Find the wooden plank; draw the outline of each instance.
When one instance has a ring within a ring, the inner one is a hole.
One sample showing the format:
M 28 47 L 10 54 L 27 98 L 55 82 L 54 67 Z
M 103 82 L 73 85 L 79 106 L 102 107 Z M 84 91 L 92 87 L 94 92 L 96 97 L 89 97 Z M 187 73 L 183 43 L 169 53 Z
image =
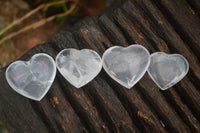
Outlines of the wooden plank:
M 188 0 L 167 1 L 163 0 L 156 1 L 152 0 L 127 0 L 120 1 L 99 16 L 85 19 L 73 27 L 68 31 L 60 31 L 52 36 L 47 43 L 34 47 L 20 59 L 27 60 L 36 53 L 43 52 L 50 54 L 54 58 L 59 51 L 65 48 L 78 48 L 76 49 L 89 48 L 95 50 L 101 55 L 108 48 L 114 45 L 127 46 L 134 43 L 138 43 L 146 47 L 150 52 L 163 51 L 169 53 L 179 53 L 183 55 L 188 59 L 190 66 L 190 70 L 187 76 L 178 84 L 165 91 L 161 91 L 147 74 L 133 88 L 129 90 L 121 86 L 109 77 L 104 70 L 91 82 L 85 86 L 79 89 L 75 88 L 64 79 L 58 71 L 55 80 L 50 90 L 41 102 L 36 102 L 23 97 L 12 90 L 5 79 L 5 68 L 0 71 L 0 118 L 6 125 L 10 133 L 42 132 L 69 132 L 73 133 L 82 132 L 155 132 L 181 132 L 200 132 L 200 64 L 199 55 L 200 41 L 198 37 L 200 29 L 195 27 L 200 26 L 200 21 L 197 8 L 200 2 L 193 0 L 189 2 Z M 194 10 L 195 14 L 190 11 Z
M 166 120 L 165 123 L 168 126 L 169 130 L 173 130 L 177 129 L 177 131 L 184 131 L 182 130 L 188 131 L 188 127 L 185 125 L 183 121 L 182 122 L 171 107 L 167 104 L 162 96 L 162 95 L 159 94 L 159 89 L 150 89 L 146 86 L 144 85 L 148 85 L 144 82 L 142 82 L 142 84 L 144 91 L 143 91 L 149 99 L 148 100 L 152 102 L 152 106 L 154 106 L 155 110 L 159 110 L 159 112 L 162 118 Z M 131 36 L 131 38 L 135 38 L 136 39 L 135 42 L 136 42 L 143 45 L 143 46 L 148 47 L 149 43 L 146 41 L 143 42 L 144 36 L 141 32 L 142 31 L 137 31 L 137 30 L 127 17 L 123 11 L 118 9 L 116 13 L 115 14 L 116 20 L 119 24 L 123 30 L 127 32 L 127 34 Z M 162 105 L 164 106 L 161 108 L 157 108 Z M 153 49 L 152 46 L 149 46 L 149 48 Z M 150 80 L 150 78 L 146 78 L 146 80 Z M 152 86 L 151 88 L 153 88 Z
M 170 53 L 170 51 L 165 42 L 160 36 L 154 29 L 156 30 L 156 23 L 160 20 L 164 20 L 164 18 L 160 19 L 162 16 L 162 14 L 159 14 L 159 9 L 153 12 L 155 16 L 159 16 L 159 18 L 156 18 L 157 20 L 153 22 L 149 21 L 152 19 L 149 19 L 145 12 L 141 12 L 145 10 L 141 9 L 138 9 L 139 6 L 137 4 L 137 8 L 132 2 L 128 2 L 123 6 L 125 7 L 124 9 L 130 14 L 133 19 L 133 21 L 139 20 L 140 24 L 143 25 L 143 28 L 139 28 L 146 32 L 147 33 L 149 33 L 146 36 L 152 39 L 154 44 L 156 44 L 156 46 L 159 51 L 163 51 L 169 53 Z M 196 131 L 200 130 L 199 129 L 199 123 L 193 115 L 186 106 L 186 105 L 181 102 L 180 100 L 178 101 L 175 99 L 174 98 L 175 97 L 179 97 L 177 93 L 176 95 L 176 92 L 172 90 L 168 90 L 174 92 L 167 92 L 171 94 L 172 95 L 166 95 L 168 96 L 167 98 L 171 101 L 173 98 L 174 100 L 172 103 L 175 104 L 180 105 L 178 108 L 179 112 L 183 106 L 189 111 L 185 112 L 185 110 L 180 111 L 182 115 L 183 113 L 187 120 L 191 121 L 190 125 L 194 125 L 190 128 L 192 128 Z M 188 105 L 195 106 L 197 107 L 191 107 L 197 111 L 195 111 L 197 114 L 197 119 L 199 116 L 198 114 L 200 105 L 199 102 L 199 93 L 196 89 L 191 87 L 192 85 L 185 87 L 187 86 L 183 85 L 184 86 L 180 92 L 181 94 L 184 91 L 188 91 L 186 92 L 188 93 L 183 96 L 187 96 L 183 98 L 187 100 L 189 95 L 190 97 L 191 95 L 190 99 L 192 99 L 196 102 L 191 103 L 193 104 L 189 103 Z M 155 7 L 151 7 L 154 6 L 150 3 L 145 2 L 143 3 L 147 3 L 148 7 L 144 7 L 143 5 L 143 8 L 151 10 L 151 9 L 154 10 L 157 8 Z M 178 51 L 184 48 L 180 46 L 184 46 L 185 45 L 179 40 L 175 41 L 179 44 L 178 42 L 181 42 L 183 45 L 177 45 L 181 48 L 178 49 Z M 184 78 L 185 82 L 180 82 L 183 83 L 191 83 L 188 78 Z M 177 38 L 177 34 L 173 34 L 176 32 L 171 32 L 173 33 L 170 38 Z M 192 57 L 197 60 L 195 56 L 194 55 L 193 57 L 191 52 L 190 56 L 186 56 L 190 59 L 192 59 L 189 57 Z M 197 63 L 192 61 L 191 60 L 191 64 L 194 64 L 194 66 L 198 67 Z M 164 24 L 167 23 L 167 21 L 163 21 L 162 24 L 162 25 L 166 25 Z M 185 49 L 186 53 L 189 53 L 188 49 L 186 47 Z M 165 29 L 170 27 L 169 23 L 168 26 L 165 27 Z M 172 27 L 171 29 L 167 31 L 173 31 Z M 194 68 L 198 71 L 200 69 Z M 142 0 L 138 1 L 141 2 L 142 2 Z M 135 10 L 130 10 L 133 9 Z M 147 11 L 150 12 L 152 11 Z

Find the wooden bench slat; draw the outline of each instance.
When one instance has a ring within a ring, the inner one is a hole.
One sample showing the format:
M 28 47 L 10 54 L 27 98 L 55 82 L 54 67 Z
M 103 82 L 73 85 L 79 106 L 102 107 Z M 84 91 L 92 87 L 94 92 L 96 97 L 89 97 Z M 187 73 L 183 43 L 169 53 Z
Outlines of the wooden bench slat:
M 200 1 L 196 0 L 189 2 L 185 0 L 170 1 L 162 0 L 122 0 L 117 2 L 109 9 L 98 16 L 85 19 L 76 24 L 68 31 L 60 31 L 56 33 L 44 44 L 36 46 L 24 55 L 20 60 L 27 60 L 36 53 L 43 52 L 50 54 L 54 58 L 60 50 L 71 47 L 79 49 L 88 48 L 95 50 L 102 56 L 103 52 L 108 48 L 114 45 L 127 46 L 133 43 L 138 43 L 146 47 L 150 52 L 163 51 L 169 53 L 177 53 L 181 54 L 187 58 L 190 65 L 190 70 L 187 76 L 179 83 L 173 87 L 165 91 L 161 91 L 158 87 L 147 74 L 131 89 L 129 90 L 121 86 L 109 77 L 104 70 L 91 82 L 85 86 L 79 89 L 75 88 L 63 78 L 58 71 L 55 80 L 50 90 L 41 102 L 36 102 L 23 97 L 12 90 L 5 79 L 5 68 L 0 70 L 0 119 L 4 122 L 10 133 L 16 133 L 39 132 L 43 133 L 50 132 L 69 132 L 74 133 L 81 132 L 85 133 L 90 132 L 133 132 L 137 133 L 144 132 L 180 132 L 178 133 L 200 132 L 200 64 L 199 59 L 200 41 L 199 37 L 200 29 L 200 20 L 198 6 L 199 8 Z M 195 13 L 191 12 L 193 8 Z

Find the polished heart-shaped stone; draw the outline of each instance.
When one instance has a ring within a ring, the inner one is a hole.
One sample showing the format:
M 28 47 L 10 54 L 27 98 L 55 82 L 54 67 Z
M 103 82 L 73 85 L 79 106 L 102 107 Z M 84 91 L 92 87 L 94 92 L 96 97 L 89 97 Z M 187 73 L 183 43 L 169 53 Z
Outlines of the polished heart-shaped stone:
M 72 48 L 68 48 L 70 49 L 65 49 L 60 52 L 56 57 L 56 64 L 59 71 L 67 81 L 68 81 L 74 86 L 77 88 L 79 88 L 83 86 L 89 82 L 96 77 L 101 70 L 102 66 L 102 64 L 101 57 L 95 51 L 88 49 L 77 50 Z
M 148 67 L 150 63 L 150 55 L 147 49 L 140 45 L 138 45 L 134 44 L 127 47 L 126 48 L 118 46 L 114 46 L 110 48 L 105 51 L 102 58 L 103 66 L 103 67 L 110 77 L 117 81 L 118 83 L 127 88 L 130 88 L 134 86 L 143 76 L 147 70 Z
M 54 80 L 56 73 L 56 66 L 54 60 L 51 56 L 48 55 L 43 53 L 38 53 L 40 54 L 36 54 L 30 59 L 31 60 L 26 62 L 24 61 L 16 61 L 9 65 L 7 69 L 6 70 L 6 78 L 8 83 L 15 91 L 24 96 L 31 99 L 39 101 L 43 98 L 50 88 Z
M 189 65 L 187 60 L 182 55 L 176 54 L 171 54 L 171 55 L 161 52 L 157 52 L 152 54 L 151 55 L 151 61 L 150 65 L 148 69 L 148 72 L 150 76 L 157 85 L 163 90 L 165 90 L 171 87 L 181 80 L 187 73 L 189 69 Z

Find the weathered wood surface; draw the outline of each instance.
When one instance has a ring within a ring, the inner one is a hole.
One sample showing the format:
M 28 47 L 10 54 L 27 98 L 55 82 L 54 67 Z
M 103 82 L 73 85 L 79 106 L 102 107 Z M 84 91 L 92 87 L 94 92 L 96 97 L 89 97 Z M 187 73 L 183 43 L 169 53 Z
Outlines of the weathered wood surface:
M 94 133 L 107 132 L 120 132 L 127 133 L 150 132 L 155 133 L 159 132 L 166 133 L 164 132 L 174 133 L 172 132 L 185 133 L 191 132 L 195 133 L 200 132 L 200 0 L 125 0 L 114 4 L 111 9 L 109 9 L 97 17 L 88 18 L 75 25 L 70 31 L 61 31 L 57 33 L 44 44 L 39 45 L 28 52 L 20 59 L 27 60 L 36 53 L 43 52 L 50 54 L 54 58 L 59 51 L 63 49 L 72 47 L 77 49 L 88 48 L 95 50 L 101 55 L 108 48 L 114 45 L 128 46 L 129 44 L 138 43 L 146 47 L 150 52 L 161 51 L 169 53 L 178 53 L 183 55 L 189 60 L 190 68 L 188 75 L 183 80 L 173 87 L 165 91 L 160 91 L 158 88 L 147 74 L 131 89 L 129 90 L 121 86 L 114 81 L 102 70 L 100 74 L 91 82 L 80 89 L 76 89 L 65 80 L 58 71 L 55 80 L 50 90 L 41 102 L 36 102 L 23 97 L 12 90 L 5 79 L 5 68 L 0 71 L 0 119 L 4 122 L 10 133 L 43 133 L 50 132 L 54 133 L 67 132 L 71 133 L 88 132 Z

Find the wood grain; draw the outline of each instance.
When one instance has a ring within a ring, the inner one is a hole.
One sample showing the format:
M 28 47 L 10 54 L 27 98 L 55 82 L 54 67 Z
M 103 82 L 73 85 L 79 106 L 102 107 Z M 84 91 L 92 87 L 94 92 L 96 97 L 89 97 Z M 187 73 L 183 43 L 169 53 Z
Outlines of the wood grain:
M 108 48 L 115 45 L 126 46 L 136 43 L 144 46 L 151 52 L 162 51 L 168 53 L 179 53 L 186 57 L 190 65 L 190 70 L 186 77 L 176 85 L 165 91 L 161 91 L 155 84 L 147 74 L 131 89 L 129 90 L 121 86 L 109 77 L 104 70 L 91 82 L 80 89 L 76 89 L 65 80 L 58 71 L 54 82 L 50 90 L 44 98 L 39 102 L 33 101 L 23 97 L 12 90 L 9 86 L 5 78 L 5 72 L 6 68 L 0 69 L 0 120 L 3 121 L 10 133 L 25 133 L 29 132 L 38 133 L 45 133 L 49 132 L 56 133 L 64 132 L 77 133 L 81 132 L 85 133 L 89 132 L 93 133 L 110 132 L 137 133 L 150 132 L 154 133 L 158 132 L 181 133 L 200 132 L 200 59 L 200 14 L 199 9 L 200 1 L 196 0 L 178 0 L 174 1 L 158 0 L 125 0 L 117 2 L 111 7 L 98 16 L 87 18 L 74 25 L 69 31 L 60 31 L 55 34 L 44 44 L 38 45 L 26 53 L 20 60 L 27 60 L 33 55 L 40 52 L 47 53 L 55 58 L 56 54 L 62 49 L 71 47 L 79 49 L 87 48 L 95 50 L 102 56 L 103 52 Z

